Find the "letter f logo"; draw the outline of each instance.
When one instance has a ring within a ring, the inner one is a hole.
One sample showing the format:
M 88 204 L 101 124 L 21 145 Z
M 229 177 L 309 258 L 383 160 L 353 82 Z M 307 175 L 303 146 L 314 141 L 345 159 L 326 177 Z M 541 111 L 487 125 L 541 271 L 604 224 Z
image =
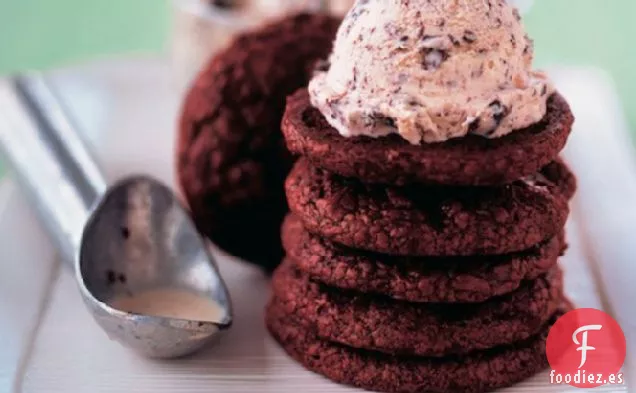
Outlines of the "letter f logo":
M 580 369 L 586 362 L 587 351 L 595 350 L 596 348 L 592 346 L 588 346 L 588 331 L 593 330 L 597 331 L 602 329 L 602 325 L 586 325 L 582 326 L 575 330 L 572 336 L 572 339 L 575 344 L 580 345 L 577 349 L 577 351 L 581 351 L 581 362 L 578 368 Z M 582 339 L 580 343 L 577 337 L 578 333 L 582 333 Z

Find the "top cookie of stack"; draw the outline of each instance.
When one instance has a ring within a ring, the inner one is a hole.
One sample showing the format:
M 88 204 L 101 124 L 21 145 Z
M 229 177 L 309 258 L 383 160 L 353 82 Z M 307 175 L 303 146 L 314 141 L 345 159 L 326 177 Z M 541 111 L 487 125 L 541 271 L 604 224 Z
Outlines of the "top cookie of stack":
M 315 165 L 344 176 L 357 178 L 364 182 L 402 185 L 412 183 L 431 183 L 451 185 L 488 185 L 508 183 L 535 173 L 554 159 L 564 146 L 574 121 L 569 106 L 543 74 L 532 70 L 533 44 L 525 33 L 517 11 L 499 0 L 469 2 L 413 2 L 409 5 L 396 5 L 391 1 L 380 7 L 373 2 L 358 1 L 339 29 L 331 57 L 310 83 L 308 91 L 301 90 L 289 98 L 283 128 L 289 149 L 304 156 Z

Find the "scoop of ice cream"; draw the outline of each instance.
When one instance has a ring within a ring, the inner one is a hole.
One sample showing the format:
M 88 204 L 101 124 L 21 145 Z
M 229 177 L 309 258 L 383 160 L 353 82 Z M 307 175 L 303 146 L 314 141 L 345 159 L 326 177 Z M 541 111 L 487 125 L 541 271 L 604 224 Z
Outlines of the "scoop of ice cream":
M 364 135 L 375 137 L 396 133 L 413 144 L 442 141 L 471 134 L 492 138 L 499 137 L 540 121 L 545 114 L 547 99 L 554 89 L 543 73 L 532 71 L 533 43 L 526 35 L 517 10 L 504 0 L 358 0 L 346 16 L 339 30 L 328 64 L 316 73 L 309 85 L 310 101 L 343 136 Z

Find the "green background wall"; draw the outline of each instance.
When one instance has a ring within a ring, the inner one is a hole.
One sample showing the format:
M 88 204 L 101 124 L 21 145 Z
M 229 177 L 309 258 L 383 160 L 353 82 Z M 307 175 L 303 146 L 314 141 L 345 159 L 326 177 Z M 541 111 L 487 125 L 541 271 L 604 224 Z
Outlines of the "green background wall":
M 0 73 L 29 68 L 44 68 L 63 65 L 95 57 L 132 52 L 163 52 L 170 33 L 170 9 L 172 2 L 167 0 L 0 0 Z M 596 65 L 609 70 L 614 76 L 623 99 L 632 128 L 636 129 L 636 71 L 636 52 L 633 48 L 636 35 L 636 0 L 535 0 L 535 4 L 525 19 L 526 26 L 535 40 L 538 66 L 556 63 Z

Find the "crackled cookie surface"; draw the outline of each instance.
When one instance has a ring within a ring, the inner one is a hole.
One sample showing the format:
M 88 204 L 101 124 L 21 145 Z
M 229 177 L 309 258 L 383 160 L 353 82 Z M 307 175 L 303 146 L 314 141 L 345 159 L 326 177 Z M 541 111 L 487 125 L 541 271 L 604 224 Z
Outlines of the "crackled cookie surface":
M 548 367 L 545 351 L 545 343 L 549 329 L 553 321 L 547 324 L 538 335 L 522 342 L 464 356 L 454 356 L 443 358 L 409 357 L 405 358 L 368 351 L 354 349 L 319 339 L 296 322 L 294 317 L 270 302 L 266 314 L 266 323 L 269 331 L 287 353 L 308 369 L 323 375 L 334 381 L 374 391 L 396 393 L 408 393 L 427 392 L 448 393 L 452 392 L 475 393 L 489 391 L 508 386 L 526 379 Z M 553 320 L 571 309 L 571 305 L 564 301 Z
M 567 141 L 574 119 L 567 102 L 557 93 L 548 100 L 546 116 L 541 121 L 527 128 L 496 139 L 487 139 L 476 136 L 468 136 L 439 143 L 412 145 L 394 135 L 378 138 L 341 136 L 327 122 L 324 116 L 310 104 L 306 89 L 301 89 L 288 98 L 282 127 L 288 148 L 293 152 L 305 157 L 315 165 L 347 177 L 354 177 L 364 182 L 402 185 L 412 183 L 428 183 L 454 185 L 488 185 L 508 183 L 525 176 L 533 174 L 555 159 Z
M 286 193 L 291 211 L 300 219 L 307 230 L 335 242 L 354 248 L 396 255 L 415 256 L 451 256 L 510 253 L 528 249 L 561 233 L 569 211 L 568 196 L 571 192 L 566 168 L 544 171 L 504 186 L 492 187 L 428 187 L 424 186 L 392 187 L 365 184 L 354 179 L 345 178 L 315 167 L 303 158 L 296 163 L 286 181 Z M 550 165 L 564 165 L 558 162 Z
M 316 61 L 327 55 L 339 23 L 338 19 L 326 16 L 301 14 L 277 21 L 258 30 L 239 35 L 228 47 L 213 58 L 194 82 L 184 102 L 177 141 L 177 178 L 198 228 L 225 251 L 271 268 L 279 263 L 282 253 L 278 231 L 287 208 L 283 191 L 284 179 L 293 161 L 283 142 L 280 127 L 286 96 L 307 83 Z
M 285 218 L 282 229 L 282 241 L 288 257 L 296 266 L 313 280 L 335 288 L 387 295 L 392 298 L 414 302 L 481 302 L 495 296 L 511 292 L 519 287 L 524 280 L 535 279 L 555 266 L 565 247 L 564 235 L 556 236 L 541 244 L 521 252 L 501 255 L 461 257 L 402 257 L 355 250 L 341 246 L 306 231 L 297 217 L 290 215 Z
M 298 323 L 316 334 L 319 338 L 357 348 L 368 349 L 394 354 L 428 356 L 441 356 L 486 349 L 527 339 L 537 333 L 557 309 L 562 299 L 562 273 L 557 267 L 534 280 L 525 282 L 515 292 L 475 304 L 410 303 L 353 291 L 341 291 L 313 282 L 290 262 L 286 260 L 274 273 L 272 284 L 273 292 L 273 303 L 295 317 Z

